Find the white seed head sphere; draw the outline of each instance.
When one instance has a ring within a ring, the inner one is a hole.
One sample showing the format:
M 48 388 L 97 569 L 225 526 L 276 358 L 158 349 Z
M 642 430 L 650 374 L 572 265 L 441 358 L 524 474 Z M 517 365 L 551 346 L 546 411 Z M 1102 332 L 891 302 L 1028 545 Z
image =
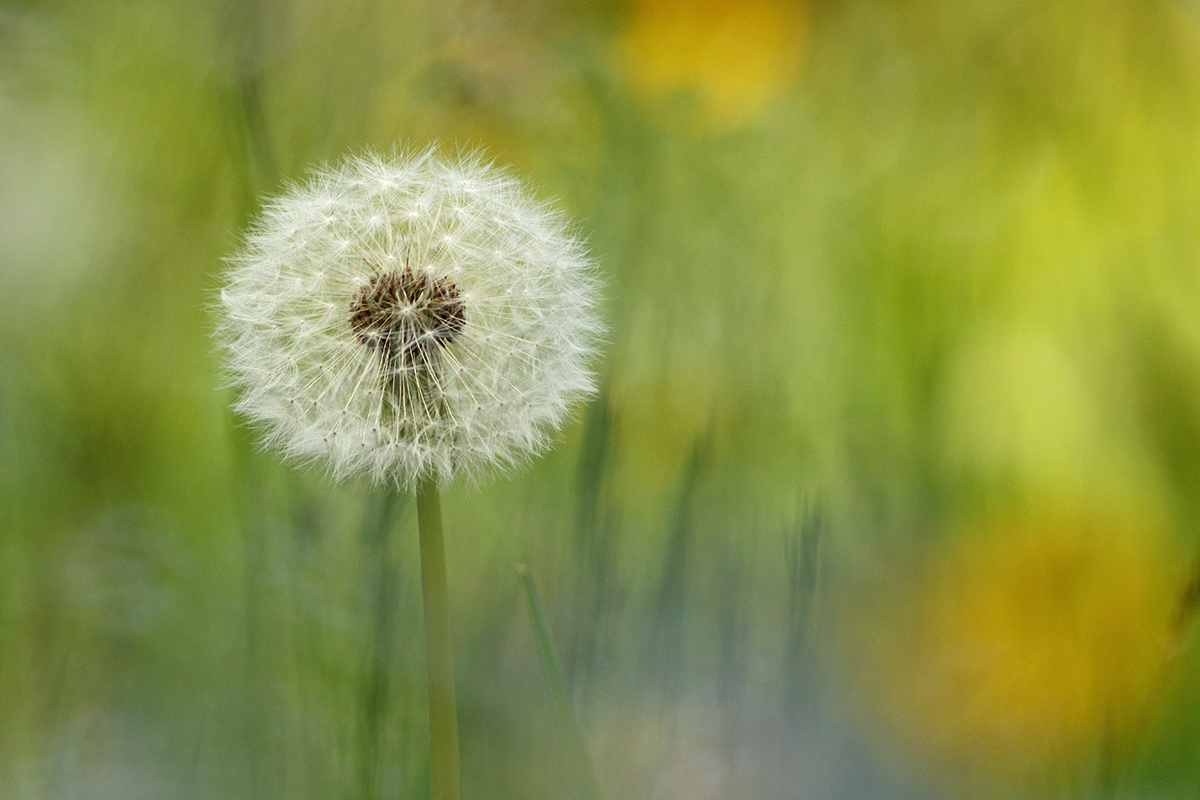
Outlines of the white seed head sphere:
M 357 475 L 410 490 L 427 477 L 446 483 L 460 476 L 473 479 L 520 464 L 544 449 L 575 403 L 595 391 L 590 365 L 602 329 L 594 264 L 559 212 L 532 198 L 518 181 L 474 154 L 443 160 L 433 149 L 410 155 L 352 157 L 298 185 L 268 204 L 234 257 L 221 296 L 223 316 L 218 330 L 232 382 L 241 391 L 234 407 L 262 427 L 265 444 L 291 461 L 323 465 L 337 480 Z

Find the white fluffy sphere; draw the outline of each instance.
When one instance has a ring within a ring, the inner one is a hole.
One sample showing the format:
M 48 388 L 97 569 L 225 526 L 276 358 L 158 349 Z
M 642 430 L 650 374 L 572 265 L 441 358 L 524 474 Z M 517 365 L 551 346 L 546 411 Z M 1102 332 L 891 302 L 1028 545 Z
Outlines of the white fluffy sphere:
M 322 464 L 336 480 L 358 475 L 410 489 L 426 477 L 446 482 L 520 464 L 544 448 L 573 405 L 595 391 L 590 365 L 601 329 L 594 264 L 559 212 L 532 198 L 515 178 L 473 155 L 444 160 L 431 149 L 415 155 L 353 157 L 291 189 L 267 205 L 231 265 L 221 296 L 223 318 L 219 328 L 228 370 L 240 394 L 235 407 L 262 427 L 266 445 L 292 461 Z

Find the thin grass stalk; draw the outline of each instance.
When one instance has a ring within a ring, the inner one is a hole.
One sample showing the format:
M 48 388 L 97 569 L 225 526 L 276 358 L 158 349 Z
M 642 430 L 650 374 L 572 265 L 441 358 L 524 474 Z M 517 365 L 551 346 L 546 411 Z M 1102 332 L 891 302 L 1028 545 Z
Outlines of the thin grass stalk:
M 399 570 L 391 553 L 390 534 L 403 507 L 404 496 L 388 489 L 372 504 L 364 521 L 362 535 L 372 596 L 371 600 L 373 616 L 372 650 L 368 680 L 363 688 L 362 717 L 362 743 L 360 749 L 359 776 L 362 800 L 378 800 L 384 795 L 383 766 L 386 756 L 382 751 L 390 690 L 390 672 L 396 656 L 396 608 L 399 592 Z
M 565 673 L 548 625 L 532 575 L 527 565 L 517 564 L 517 571 L 527 602 L 539 654 L 564 752 L 567 758 L 575 791 L 573 796 L 583 800 L 602 800 L 602 794 L 589 757 L 584 739 L 571 706 Z

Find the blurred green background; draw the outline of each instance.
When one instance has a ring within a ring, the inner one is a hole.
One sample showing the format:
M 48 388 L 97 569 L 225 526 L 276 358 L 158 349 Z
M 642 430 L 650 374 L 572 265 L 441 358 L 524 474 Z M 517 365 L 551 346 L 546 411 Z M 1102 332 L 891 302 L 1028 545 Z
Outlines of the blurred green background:
M 423 651 L 413 509 L 384 543 L 365 537 L 374 493 L 280 466 L 231 412 L 211 331 L 223 262 L 265 196 L 351 149 L 432 143 L 485 149 L 569 209 L 602 266 L 610 332 L 600 395 L 530 471 L 444 496 L 463 737 L 464 797 L 562 800 L 576 792 L 514 564 L 528 563 L 566 668 L 574 708 L 606 798 L 1200 798 L 1200 659 L 1191 633 L 1200 538 L 1200 4 L 1192 0 L 714 0 L 377 2 L 373 0 L 0 2 L 0 799 L 425 797 L 427 790 Z

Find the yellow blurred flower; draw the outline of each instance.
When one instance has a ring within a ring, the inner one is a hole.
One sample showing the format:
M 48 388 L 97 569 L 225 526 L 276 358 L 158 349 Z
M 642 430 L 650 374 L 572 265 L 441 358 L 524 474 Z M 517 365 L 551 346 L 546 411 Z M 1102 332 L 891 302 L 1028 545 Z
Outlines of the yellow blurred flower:
M 800 70 L 810 28 L 804 6 L 795 0 L 632 0 L 627 24 L 617 45 L 617 55 L 634 90 L 653 99 L 678 93 L 691 93 L 709 119 L 717 124 L 735 124 L 749 119 L 786 88 Z
M 917 583 L 898 603 L 892 595 L 873 617 L 865 686 L 877 729 L 908 765 L 979 797 L 1001 787 L 1007 792 L 1045 788 L 1080 778 L 1081 770 L 1116 755 L 1114 748 L 1145 721 L 1176 637 L 1185 582 L 1181 562 L 1157 525 L 1061 508 L 1048 511 L 1022 512 L 973 527 L 929 564 Z

